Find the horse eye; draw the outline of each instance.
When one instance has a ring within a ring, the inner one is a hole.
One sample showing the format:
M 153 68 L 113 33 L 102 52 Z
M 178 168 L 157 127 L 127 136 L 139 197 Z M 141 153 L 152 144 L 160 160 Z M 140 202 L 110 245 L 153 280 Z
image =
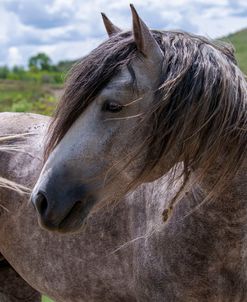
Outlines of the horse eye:
M 120 104 L 116 102 L 112 101 L 108 101 L 104 103 L 102 109 L 104 111 L 114 112 L 113 113 L 119 112 L 123 109 L 123 105 Z

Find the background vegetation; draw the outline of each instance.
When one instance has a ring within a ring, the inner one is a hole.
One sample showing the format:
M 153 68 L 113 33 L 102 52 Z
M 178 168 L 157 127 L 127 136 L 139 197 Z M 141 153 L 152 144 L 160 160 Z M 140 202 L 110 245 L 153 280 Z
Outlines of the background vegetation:
M 247 75 L 247 29 L 244 29 L 240 31 L 230 35 L 227 37 L 223 39 L 227 42 L 228 42 L 232 43 L 235 48 L 236 52 L 236 56 L 240 67 L 245 74 Z
M 62 61 L 55 65 L 53 65 L 51 60 L 45 53 L 39 53 L 28 60 L 28 68 L 25 69 L 20 66 L 15 66 L 12 68 L 8 68 L 8 66 L 4 66 L 0 67 L 0 111 L 31 112 L 39 113 L 43 114 L 50 115 L 54 109 L 57 100 L 61 94 L 65 75 L 74 62 L 68 61 Z
M 53 66 L 51 59 L 45 53 L 40 53 L 35 56 L 31 57 L 28 62 L 28 68 L 24 69 L 23 67 L 17 66 L 10 69 L 6 66 L 0 67 L 0 111 L 32 112 L 50 115 L 53 111 L 57 100 L 61 94 L 66 73 L 75 62 L 63 61 Z M 243 30 L 222 39 L 223 40 L 232 43 L 236 50 L 236 56 L 240 67 L 245 74 L 247 74 L 247 29 Z M 42 302 L 52 302 L 51 300 L 44 296 Z

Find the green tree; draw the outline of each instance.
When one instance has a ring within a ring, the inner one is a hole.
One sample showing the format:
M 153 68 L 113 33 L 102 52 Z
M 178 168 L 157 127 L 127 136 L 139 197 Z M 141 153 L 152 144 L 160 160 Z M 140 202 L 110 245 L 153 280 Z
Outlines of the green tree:
M 44 53 L 38 53 L 37 55 L 33 56 L 29 59 L 28 64 L 30 70 L 44 70 L 49 71 L 51 68 L 51 60 L 48 55 L 47 55 Z
M 23 74 L 25 71 L 23 67 L 21 66 L 19 66 L 15 65 L 14 67 L 13 65 L 12 72 L 18 74 Z
M 25 78 L 26 72 L 22 66 L 14 66 L 12 69 L 12 73 L 9 74 L 8 78 L 12 76 L 15 79 L 20 80 L 24 80 Z
M 64 72 L 70 71 L 68 70 L 78 61 L 74 60 L 75 61 L 62 60 L 64 61 L 59 61 L 57 65 L 56 66 L 57 71 Z
M 9 68 L 7 66 L 3 66 L 1 67 L 0 68 L 0 79 L 6 79 L 9 73 Z

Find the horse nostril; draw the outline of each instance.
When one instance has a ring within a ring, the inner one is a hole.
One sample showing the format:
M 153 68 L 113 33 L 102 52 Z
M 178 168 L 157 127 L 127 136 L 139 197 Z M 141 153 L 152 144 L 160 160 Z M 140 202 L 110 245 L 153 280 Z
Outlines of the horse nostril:
M 35 208 L 37 209 L 38 213 L 42 216 L 46 211 L 48 207 L 48 202 L 44 194 L 39 192 L 36 197 L 34 201 Z

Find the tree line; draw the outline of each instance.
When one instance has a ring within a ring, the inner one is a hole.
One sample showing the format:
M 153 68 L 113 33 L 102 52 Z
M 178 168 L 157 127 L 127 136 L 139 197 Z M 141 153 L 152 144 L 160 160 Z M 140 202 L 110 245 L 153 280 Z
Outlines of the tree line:
M 17 80 L 32 81 L 44 83 L 63 83 L 65 74 L 76 61 L 61 61 L 57 64 L 53 64 L 52 61 L 48 55 L 44 53 L 38 53 L 28 59 L 27 69 L 21 66 L 15 66 L 11 68 L 7 66 L 0 67 L 0 79 Z

